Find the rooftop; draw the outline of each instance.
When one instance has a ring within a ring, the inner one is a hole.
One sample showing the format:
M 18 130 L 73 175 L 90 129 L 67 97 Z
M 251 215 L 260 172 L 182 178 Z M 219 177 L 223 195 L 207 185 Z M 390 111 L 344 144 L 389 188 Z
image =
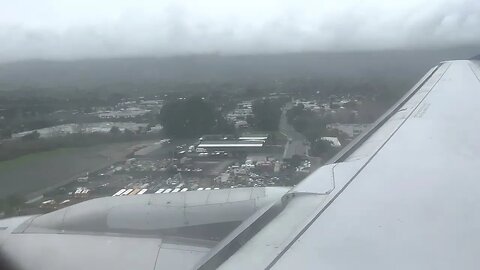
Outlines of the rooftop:
M 204 141 L 199 144 L 198 147 L 202 148 L 215 147 L 261 147 L 264 145 L 264 141 L 260 140 L 256 141 L 252 140 L 253 141 L 245 141 L 229 140 L 225 140 L 223 141 Z

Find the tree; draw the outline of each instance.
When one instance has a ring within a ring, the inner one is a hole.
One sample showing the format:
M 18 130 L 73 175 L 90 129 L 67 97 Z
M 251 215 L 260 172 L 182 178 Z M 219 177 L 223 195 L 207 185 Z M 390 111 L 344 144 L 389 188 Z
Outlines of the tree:
M 0 138 L 4 139 L 8 139 L 12 137 L 12 130 L 7 128 L 3 128 L 5 129 L 0 130 Z
M 308 126 L 303 132 L 303 134 L 307 140 L 311 143 L 313 143 L 321 137 L 326 135 L 326 127 L 324 123 L 319 118 L 311 120 Z
M 253 103 L 252 109 L 254 116 L 253 121 L 253 125 L 257 128 L 261 130 L 270 131 L 274 131 L 278 130 L 281 114 L 282 114 L 281 109 L 282 105 L 280 101 L 275 99 L 261 99 L 263 100 L 258 100 Z
M 298 132 L 303 134 L 309 142 L 313 143 L 314 142 L 325 133 L 325 122 L 315 113 L 310 110 L 305 109 L 301 104 L 294 107 L 287 112 L 287 120 L 294 128 Z
M 27 141 L 31 141 L 36 140 L 40 138 L 40 135 L 38 131 L 34 131 L 32 132 L 27 134 L 22 137 L 22 140 Z
M 317 140 L 311 144 L 310 155 L 320 157 L 329 157 L 334 151 L 334 149 L 330 142 L 323 140 L 319 139 Z
M 287 111 L 286 115 L 288 123 L 293 124 L 294 119 L 300 115 L 304 113 L 305 109 L 304 105 L 300 103 L 289 110 Z
M 216 109 L 212 104 L 200 97 L 191 97 L 191 98 L 176 100 L 168 103 L 163 106 L 159 116 L 159 121 L 167 135 L 176 138 L 189 138 L 198 137 L 202 135 L 216 132 L 219 133 L 227 133 L 231 131 L 231 127 Z
M 129 138 L 133 138 L 135 136 L 135 132 L 134 132 L 129 129 L 125 129 L 123 133 L 125 136 L 125 137 Z
M 0 200 L 0 212 L 4 211 L 5 216 L 12 216 L 16 214 L 21 206 L 24 204 L 24 199 L 21 197 L 17 195 L 11 195 L 6 198 Z
M 112 126 L 112 127 L 109 132 L 111 133 L 109 134 L 116 135 L 121 133 L 120 129 L 116 126 Z

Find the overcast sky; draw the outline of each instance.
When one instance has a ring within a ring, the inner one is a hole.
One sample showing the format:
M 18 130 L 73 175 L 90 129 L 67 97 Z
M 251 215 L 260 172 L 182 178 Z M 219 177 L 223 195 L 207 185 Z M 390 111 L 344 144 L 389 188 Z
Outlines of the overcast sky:
M 400 1 L 372 0 L 276 0 L 146 0 L 0 0 L 0 62 L 37 58 L 46 59 L 68 59 L 129 56 L 161 56 L 206 53 L 232 54 L 294 52 L 303 51 L 330 51 L 392 49 L 426 47 L 445 47 L 480 44 L 480 0 L 404 0 Z

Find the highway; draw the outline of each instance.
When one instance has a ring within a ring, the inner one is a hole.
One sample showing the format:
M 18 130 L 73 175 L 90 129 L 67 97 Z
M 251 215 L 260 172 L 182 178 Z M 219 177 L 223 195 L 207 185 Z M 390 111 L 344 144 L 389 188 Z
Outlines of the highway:
M 283 156 L 284 159 L 290 159 L 293 155 L 308 156 L 308 152 L 309 148 L 308 144 L 306 142 L 306 138 L 302 134 L 298 132 L 289 124 L 288 124 L 286 116 L 286 112 L 293 107 L 293 103 L 287 103 L 287 105 L 282 109 L 282 113 L 280 121 L 279 129 L 282 133 L 288 137 Z

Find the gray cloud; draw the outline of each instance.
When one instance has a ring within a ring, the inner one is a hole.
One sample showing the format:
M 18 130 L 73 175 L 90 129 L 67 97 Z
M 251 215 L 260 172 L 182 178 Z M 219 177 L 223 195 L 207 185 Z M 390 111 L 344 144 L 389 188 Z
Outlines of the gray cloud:
M 107 0 L 101 1 L 20 0 L 0 3 L 0 62 L 35 58 L 48 59 L 70 59 L 100 57 L 139 56 L 160 56 L 203 53 L 214 53 L 230 54 L 314 51 L 366 50 L 431 47 L 444 47 L 480 44 L 480 0 L 444 0 L 394 1 L 366 0 L 362 1 L 340 0 L 309 1 L 305 0 L 268 0 L 264 1 L 248 0 L 239 1 L 207 0 L 161 1 Z

